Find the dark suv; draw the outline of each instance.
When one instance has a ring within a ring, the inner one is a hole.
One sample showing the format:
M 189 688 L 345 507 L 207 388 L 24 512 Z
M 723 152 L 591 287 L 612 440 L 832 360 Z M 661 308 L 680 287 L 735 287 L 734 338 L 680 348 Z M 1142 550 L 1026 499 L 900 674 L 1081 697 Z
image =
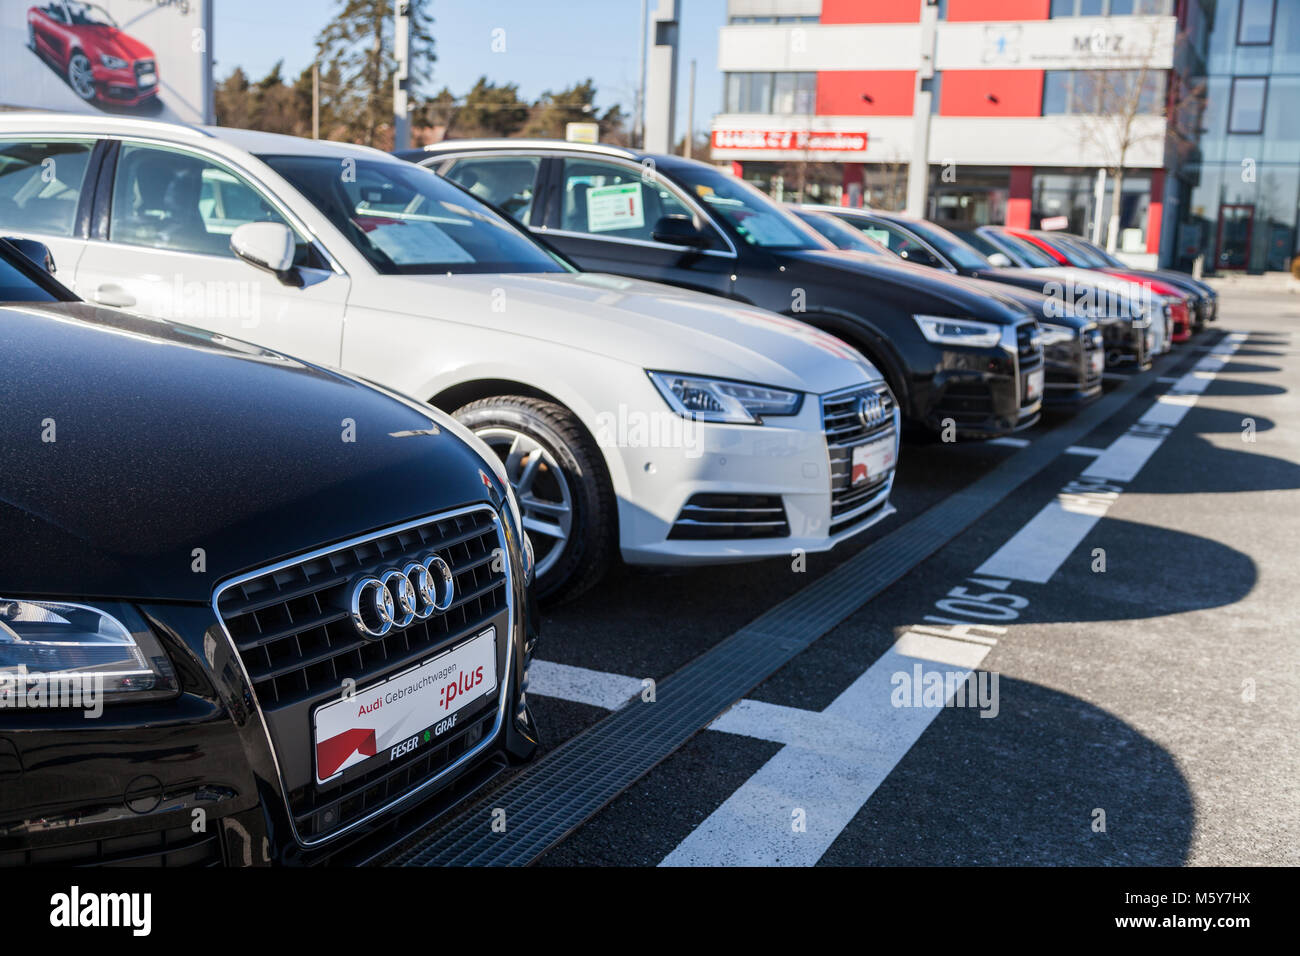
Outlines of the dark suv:
M 683 158 L 606 146 L 547 141 L 455 141 L 399 154 L 431 168 L 504 211 L 582 270 L 620 274 L 685 287 L 739 300 L 810 323 L 853 344 L 884 373 L 907 419 L 938 431 L 951 421 L 959 433 L 976 438 L 1005 434 L 1036 422 L 1042 402 L 1044 367 L 1037 323 L 1027 310 L 1008 298 L 941 275 L 910 275 L 872 257 L 839 250 L 752 186 L 707 164 Z
M 524 692 L 536 628 L 526 585 L 532 569 L 514 498 L 493 456 L 449 416 L 318 366 L 195 328 L 85 304 L 0 240 L 0 373 L 5 391 L 0 474 L 0 548 L 0 864 L 258 865 L 364 861 L 384 852 L 537 747 Z

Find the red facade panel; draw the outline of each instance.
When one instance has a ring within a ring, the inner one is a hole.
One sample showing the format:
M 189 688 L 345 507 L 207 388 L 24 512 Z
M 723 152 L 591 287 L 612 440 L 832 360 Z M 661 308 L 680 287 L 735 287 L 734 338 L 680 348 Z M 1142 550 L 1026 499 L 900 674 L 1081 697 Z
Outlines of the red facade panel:
M 1029 229 L 1031 224 L 1032 212 L 1032 193 L 1033 167 L 1025 166 L 1011 167 L 1006 216 L 1006 225 L 1011 228 Z
M 826 24 L 874 23 L 920 23 L 921 0 L 823 0 L 820 22 Z
M 944 70 L 942 77 L 940 92 L 940 116 L 1041 116 L 1044 75 L 1041 70 Z
M 1044 20 L 1049 18 L 1050 8 L 1050 0 L 948 0 L 946 19 L 950 21 L 999 21 L 1022 20 Z
M 826 71 L 817 74 L 816 113 L 820 115 L 912 116 L 915 88 L 915 71 Z

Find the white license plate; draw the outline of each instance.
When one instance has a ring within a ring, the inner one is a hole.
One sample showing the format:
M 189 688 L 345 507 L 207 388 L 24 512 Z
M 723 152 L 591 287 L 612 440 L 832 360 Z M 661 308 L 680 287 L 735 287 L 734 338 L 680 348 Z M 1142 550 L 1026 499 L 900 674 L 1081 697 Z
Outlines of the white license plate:
M 1025 385 L 1025 396 L 1027 401 L 1032 401 L 1041 397 L 1043 393 L 1045 375 L 1045 371 L 1041 368 L 1031 372 L 1026 376 Z
M 892 436 L 853 447 L 850 487 L 877 479 L 895 466 L 895 443 Z
M 142 74 L 138 79 L 138 84 L 141 88 L 153 86 L 157 82 L 155 74 Z
M 1092 375 L 1100 374 L 1104 371 L 1105 355 L 1103 351 L 1099 350 L 1090 354 L 1089 360 L 1090 366 L 1090 371 Z
M 459 712 L 496 691 L 495 627 L 490 627 L 464 644 L 431 660 L 345 698 L 319 706 L 313 716 L 316 777 L 318 784 L 333 779 L 349 767 L 376 756 L 385 755 L 392 760 L 431 744 L 453 727 Z

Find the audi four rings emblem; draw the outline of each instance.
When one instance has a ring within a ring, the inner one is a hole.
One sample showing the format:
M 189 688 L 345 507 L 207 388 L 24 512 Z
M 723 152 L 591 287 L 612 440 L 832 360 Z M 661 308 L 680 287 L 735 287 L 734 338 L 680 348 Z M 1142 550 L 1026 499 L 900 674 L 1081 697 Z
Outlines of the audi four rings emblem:
M 361 635 L 372 640 L 382 637 L 395 627 L 402 628 L 414 622 L 448 610 L 454 599 L 454 577 L 448 563 L 436 554 L 422 560 L 409 563 L 399 570 L 394 568 L 360 578 L 352 584 L 349 596 L 349 612 L 354 625 Z
M 858 416 L 863 426 L 869 429 L 881 424 L 885 417 L 885 410 L 884 403 L 880 395 L 876 393 L 870 393 L 861 397 L 858 404 Z

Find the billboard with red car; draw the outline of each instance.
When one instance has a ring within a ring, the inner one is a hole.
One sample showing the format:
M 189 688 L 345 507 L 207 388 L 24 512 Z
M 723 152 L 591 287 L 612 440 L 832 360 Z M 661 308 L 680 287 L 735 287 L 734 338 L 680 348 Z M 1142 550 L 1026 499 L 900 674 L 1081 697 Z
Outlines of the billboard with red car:
M 0 0 L 0 107 L 109 112 L 199 123 L 210 121 L 210 5 L 205 0 Z

